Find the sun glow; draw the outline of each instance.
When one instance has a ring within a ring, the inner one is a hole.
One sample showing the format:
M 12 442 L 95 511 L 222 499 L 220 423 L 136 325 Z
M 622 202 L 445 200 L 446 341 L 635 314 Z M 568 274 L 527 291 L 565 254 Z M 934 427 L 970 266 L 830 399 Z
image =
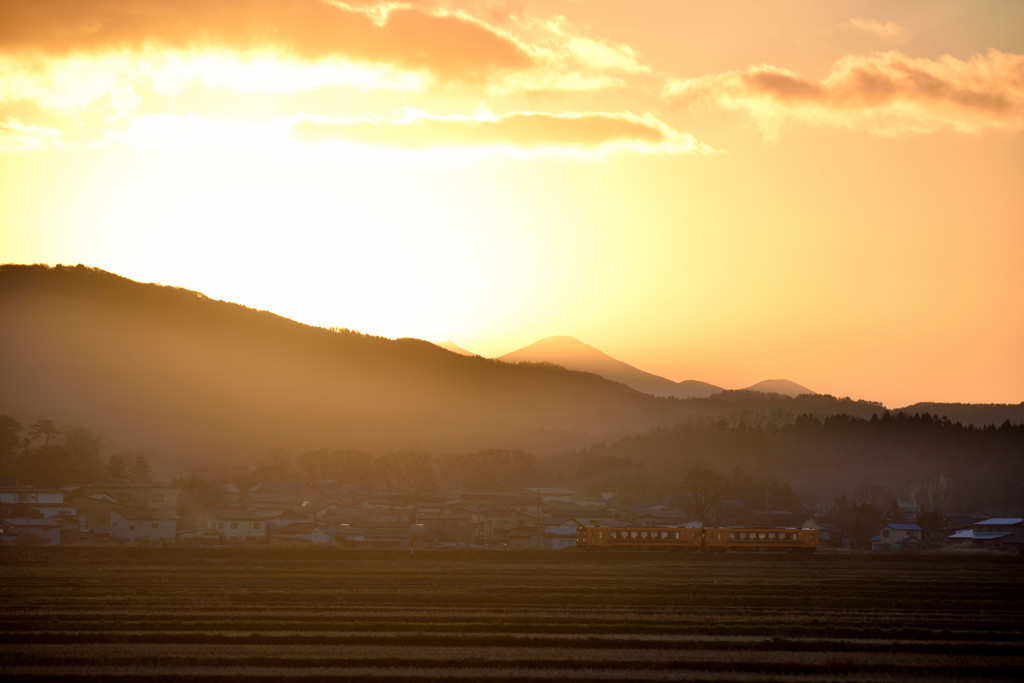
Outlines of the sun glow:
M 699 3 L 645 3 L 643 11 L 626 11 L 615 3 L 324 0 L 210 0 L 168 3 L 151 0 L 8 0 L 0 12 L 0 262 L 83 263 L 139 280 L 179 286 L 315 324 L 384 335 L 446 340 L 495 356 L 553 334 L 570 334 L 661 376 L 738 386 L 781 375 L 820 391 L 899 403 L 926 399 L 1019 401 L 1023 384 L 1024 308 L 1024 208 L 1018 193 L 1024 182 L 1024 39 L 1017 5 L 980 0 L 985 10 L 943 4 L 944 9 L 880 7 L 868 15 L 858 3 L 747 3 L 742 14 Z
M 135 161 L 146 166 L 129 175 L 116 172 L 117 185 L 104 188 L 111 211 L 103 215 L 105 240 L 95 247 L 97 259 L 138 276 L 197 289 L 215 298 L 240 301 L 318 325 L 346 327 L 384 336 L 436 335 L 458 318 L 481 277 L 462 226 L 445 207 L 446 197 L 423 184 L 417 170 L 384 164 L 371 149 L 354 147 L 344 157 L 294 142 L 275 124 L 264 127 L 264 143 L 258 149 L 246 146 L 254 132 L 248 125 L 158 118 L 136 123 L 124 139 L 143 144 L 162 142 L 159 160 Z M 266 144 L 277 133 L 277 144 Z

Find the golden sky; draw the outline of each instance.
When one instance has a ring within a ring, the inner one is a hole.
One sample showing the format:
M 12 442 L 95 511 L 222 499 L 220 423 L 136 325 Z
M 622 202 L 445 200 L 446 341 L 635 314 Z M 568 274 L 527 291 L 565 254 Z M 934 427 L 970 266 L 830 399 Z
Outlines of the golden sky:
M 1024 395 L 1024 4 L 1002 0 L 890 2 L 619 0 L 478 1 L 162 0 L 4 0 L 0 13 L 0 262 L 90 264 L 137 280 L 181 286 L 313 324 L 455 343 L 493 357 L 555 334 L 568 334 L 651 373 L 738 388 L 771 377 L 789 378 L 820 392 L 903 405 L 918 401 L 1021 402 Z

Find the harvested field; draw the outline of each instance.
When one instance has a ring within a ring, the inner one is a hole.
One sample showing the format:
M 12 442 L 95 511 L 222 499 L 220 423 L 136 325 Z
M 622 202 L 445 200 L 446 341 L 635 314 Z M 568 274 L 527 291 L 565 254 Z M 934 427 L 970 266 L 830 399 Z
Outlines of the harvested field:
M 379 681 L 554 681 L 759 681 L 1024 680 L 1024 563 L 1020 558 L 880 555 L 715 556 L 648 553 L 388 552 L 42 548 L 0 551 L 0 676 L 14 680 L 311 680 L 330 677 Z

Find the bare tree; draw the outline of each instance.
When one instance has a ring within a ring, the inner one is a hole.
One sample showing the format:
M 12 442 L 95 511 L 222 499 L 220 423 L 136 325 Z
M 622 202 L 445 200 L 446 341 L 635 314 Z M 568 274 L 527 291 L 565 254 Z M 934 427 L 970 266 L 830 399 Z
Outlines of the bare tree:
M 682 484 L 686 500 L 685 504 L 688 513 L 694 516 L 706 526 L 716 521 L 718 504 L 725 488 L 726 480 L 723 475 L 703 465 L 694 465 L 687 469 L 683 476 Z

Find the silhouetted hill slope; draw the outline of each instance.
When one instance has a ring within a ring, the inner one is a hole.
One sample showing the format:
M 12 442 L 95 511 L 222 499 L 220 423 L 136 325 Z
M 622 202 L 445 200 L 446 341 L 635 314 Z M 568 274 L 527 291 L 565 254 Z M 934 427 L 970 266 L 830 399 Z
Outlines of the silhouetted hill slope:
M 191 291 L 137 282 L 87 267 L 0 266 L 0 353 L 3 382 L 0 410 L 23 420 L 49 418 L 58 423 L 82 424 L 123 445 L 176 452 L 180 457 L 262 454 L 278 446 L 291 450 L 316 447 L 409 448 L 484 434 L 496 441 L 523 431 L 551 430 L 595 436 L 644 429 L 679 418 L 679 403 L 647 396 L 596 376 L 544 365 L 512 365 L 482 358 L 458 356 L 422 340 L 388 340 L 352 332 L 313 328 L 275 315 L 208 298 Z
M 744 389 L 748 391 L 755 391 L 767 393 L 773 393 L 788 396 L 796 396 L 816 393 L 809 389 L 789 380 L 781 379 L 772 379 L 759 382 Z
M 594 373 L 613 381 L 625 384 L 641 392 L 657 396 L 683 398 L 707 397 L 723 389 L 694 379 L 678 383 L 644 371 L 614 358 L 570 336 L 552 336 L 498 358 L 503 361 L 512 362 L 552 363 L 570 369 Z
M 469 351 L 449 340 L 448 340 L 437 343 L 437 346 L 461 355 L 471 356 L 480 355 Z

